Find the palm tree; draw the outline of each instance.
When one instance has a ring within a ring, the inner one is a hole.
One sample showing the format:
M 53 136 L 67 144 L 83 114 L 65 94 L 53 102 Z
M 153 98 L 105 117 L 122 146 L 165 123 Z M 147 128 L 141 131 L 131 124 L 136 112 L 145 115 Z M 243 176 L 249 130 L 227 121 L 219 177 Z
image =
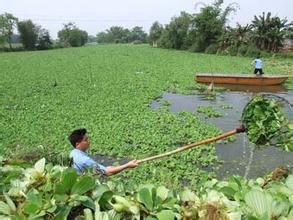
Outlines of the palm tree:
M 276 52 L 278 51 L 280 46 L 282 45 L 282 41 L 285 34 L 285 30 L 288 25 L 286 19 L 280 19 L 278 16 L 272 17 L 270 12 L 269 12 L 265 15 L 264 11 L 263 14 L 259 16 L 254 16 L 254 20 L 252 21 L 253 33 L 252 37 L 258 48 L 261 49 Z

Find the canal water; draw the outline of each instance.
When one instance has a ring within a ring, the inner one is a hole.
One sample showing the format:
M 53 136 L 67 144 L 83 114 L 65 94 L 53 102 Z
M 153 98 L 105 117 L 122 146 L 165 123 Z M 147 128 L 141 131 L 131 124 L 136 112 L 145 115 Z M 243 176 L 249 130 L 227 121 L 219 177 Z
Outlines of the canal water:
M 261 149 L 255 148 L 249 142 L 248 138 L 245 133 L 241 134 L 237 134 L 235 141 L 224 144 L 215 144 L 217 154 L 219 158 L 224 161 L 223 163 L 217 172 L 217 177 L 220 179 L 234 175 L 244 176 L 248 178 L 253 178 L 265 175 L 280 165 L 292 171 L 293 167 L 293 152 L 287 152 L 279 148 L 272 146 L 266 147 Z M 240 121 L 243 109 L 252 97 L 258 92 L 254 86 L 252 91 L 250 87 L 240 88 L 234 87 L 227 91 L 222 92 L 212 100 L 208 100 L 204 95 L 189 95 L 166 93 L 165 92 L 162 98 L 151 103 L 151 107 L 154 109 L 160 108 L 164 100 L 170 102 L 169 111 L 175 114 L 184 111 L 195 112 L 198 106 L 211 106 L 215 109 L 223 113 L 223 117 L 213 118 L 207 118 L 204 114 L 198 113 L 207 123 L 212 123 L 225 132 L 237 128 L 241 123 Z M 278 88 L 274 87 L 260 90 L 267 93 L 272 93 L 286 99 L 289 103 L 293 103 L 293 90 L 287 90 L 284 88 Z M 287 116 L 291 119 L 293 118 L 293 111 L 286 109 Z M 221 105 L 227 104 L 233 108 L 228 109 L 222 109 Z

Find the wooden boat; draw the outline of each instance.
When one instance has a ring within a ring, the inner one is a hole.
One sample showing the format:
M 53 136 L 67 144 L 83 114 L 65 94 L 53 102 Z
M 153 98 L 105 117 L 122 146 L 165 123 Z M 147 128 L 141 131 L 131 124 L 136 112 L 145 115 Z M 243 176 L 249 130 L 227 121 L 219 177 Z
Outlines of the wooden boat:
M 231 84 L 252 85 L 264 86 L 269 85 L 279 85 L 283 83 L 284 81 L 288 79 L 288 77 L 286 76 L 261 75 L 257 75 L 251 74 L 250 75 L 246 74 L 217 74 L 203 73 L 200 73 L 196 74 L 196 81 L 200 83 L 210 83 L 212 82 L 218 84 Z
M 250 92 L 257 93 L 263 92 L 268 93 L 273 93 L 286 92 L 288 91 L 285 86 L 281 84 L 279 85 L 259 85 L 261 86 L 249 85 L 231 84 L 214 84 L 214 87 L 221 87 L 229 90 L 232 91 Z M 208 82 L 207 85 L 209 85 Z

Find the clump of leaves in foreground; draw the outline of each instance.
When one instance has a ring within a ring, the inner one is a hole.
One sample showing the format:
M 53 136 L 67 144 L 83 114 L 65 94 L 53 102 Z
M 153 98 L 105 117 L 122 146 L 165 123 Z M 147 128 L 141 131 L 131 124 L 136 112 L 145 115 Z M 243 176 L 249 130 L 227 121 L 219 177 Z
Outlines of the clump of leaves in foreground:
M 113 182 L 101 183 L 98 176 L 87 175 L 77 176 L 75 169 L 57 166 L 45 165 L 44 157 L 32 167 L 26 168 L 20 165 L 5 165 L 0 167 L 0 219 L 7 219 L 108 219 L 159 219 L 230 219 L 292 219 L 293 215 L 292 197 L 293 193 L 293 176 L 288 174 L 279 178 L 278 181 L 259 178 L 255 180 L 247 180 L 241 177 L 232 177 L 227 181 L 219 181 L 215 179 L 208 181 L 197 190 L 184 188 L 177 191 L 161 186 L 156 186 L 151 184 L 143 185 L 127 190 L 122 184 L 113 184 Z M 19 175 L 12 175 L 17 171 Z
M 242 120 L 246 124 L 248 131 L 248 136 L 250 141 L 258 145 L 263 145 L 269 143 L 274 138 L 278 137 L 278 142 L 281 143 L 286 150 L 293 150 L 290 146 L 290 142 L 284 140 L 288 138 L 292 138 L 292 129 L 288 119 L 284 113 L 276 100 L 267 98 L 261 95 L 260 95 L 253 98 L 244 110 Z

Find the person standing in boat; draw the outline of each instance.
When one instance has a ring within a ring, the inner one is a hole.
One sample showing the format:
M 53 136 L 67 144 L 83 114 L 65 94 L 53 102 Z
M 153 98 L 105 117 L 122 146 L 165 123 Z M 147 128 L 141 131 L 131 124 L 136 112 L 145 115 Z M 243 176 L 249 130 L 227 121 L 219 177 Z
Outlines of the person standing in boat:
M 254 64 L 255 69 L 254 70 L 254 74 L 257 74 L 259 71 L 260 75 L 261 75 L 265 74 L 264 73 L 262 69 L 263 65 L 263 63 L 261 59 L 260 60 L 260 56 L 256 56 L 258 57 L 251 63 Z

